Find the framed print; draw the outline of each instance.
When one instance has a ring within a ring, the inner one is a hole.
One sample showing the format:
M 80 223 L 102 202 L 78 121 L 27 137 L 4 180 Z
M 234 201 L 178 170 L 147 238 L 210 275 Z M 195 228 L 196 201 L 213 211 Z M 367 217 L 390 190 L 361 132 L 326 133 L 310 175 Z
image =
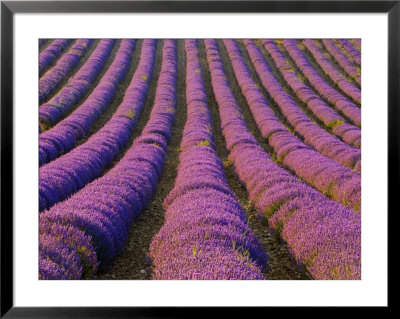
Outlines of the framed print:
M 395 209 L 399 156 L 399 26 L 400 4 L 396 1 L 1 1 L 1 316 L 10 317 L 188 317 L 194 306 L 198 312 L 230 310 L 225 307 L 247 307 L 243 310 L 269 311 L 264 307 L 389 307 L 388 255 L 389 213 Z

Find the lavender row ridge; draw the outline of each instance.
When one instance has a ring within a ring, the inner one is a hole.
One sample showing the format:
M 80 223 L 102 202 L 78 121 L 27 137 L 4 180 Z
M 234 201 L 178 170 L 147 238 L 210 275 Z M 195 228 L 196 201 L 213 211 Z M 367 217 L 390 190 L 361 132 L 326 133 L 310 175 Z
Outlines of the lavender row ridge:
M 345 142 L 350 145 L 360 148 L 361 146 L 361 130 L 357 127 L 350 124 L 346 123 L 344 118 L 338 114 L 331 108 L 308 87 L 299 77 L 288 60 L 287 60 L 273 40 L 261 40 L 265 48 L 274 60 L 276 66 L 284 78 L 287 84 L 301 101 L 306 104 L 316 117 L 323 122 L 326 127 L 330 128 L 335 135 L 340 137 Z M 343 128 L 344 125 L 346 129 Z
M 62 154 L 67 152 L 74 147 L 77 141 L 88 133 L 91 126 L 101 115 L 103 111 L 107 108 L 114 97 L 120 83 L 125 76 L 131 63 L 132 54 L 136 44 L 135 40 L 122 40 L 113 62 L 100 81 L 83 103 L 66 118 L 50 129 L 44 132 L 39 128 L 41 133 L 39 137 L 39 165 L 41 166 L 53 160 Z M 56 119 L 61 112 L 56 108 L 49 112 L 47 119 Z
M 104 170 L 118 155 L 126 146 L 135 127 L 146 100 L 149 84 L 152 78 L 154 65 L 157 40 L 144 40 L 139 64 L 129 86 L 125 92 L 123 100 L 110 120 L 97 132 L 93 135 L 84 143 L 53 161 L 43 166 L 39 170 L 39 209 L 41 211 L 50 207 L 56 203 L 65 199 L 88 183 L 101 175 Z
M 359 167 L 356 165 L 361 159 L 361 151 L 357 148 L 346 144 L 336 137 L 332 135 L 310 119 L 301 109 L 293 99 L 284 89 L 276 78 L 260 51 L 253 41 L 249 40 L 243 40 L 250 58 L 264 87 L 269 94 L 278 106 L 288 121 L 300 135 L 304 137 L 304 143 L 310 146 L 323 155 L 334 160 L 342 165 L 351 168 Z M 227 40 L 236 51 L 236 55 L 241 58 L 240 52 L 235 43 Z M 248 74 L 247 68 L 243 71 Z
M 205 280 L 264 279 L 262 268 L 266 266 L 267 258 L 246 222 L 245 212 L 230 189 L 225 178 L 223 166 L 216 153 L 211 126 L 211 118 L 207 104 L 207 98 L 202 77 L 196 40 L 185 40 L 185 47 L 187 59 L 186 83 L 187 120 L 184 128 L 179 159 L 178 172 L 174 187 L 165 199 L 163 205 L 165 212 L 165 221 L 159 232 L 154 237 L 150 246 L 150 257 L 152 261 L 153 273 L 152 279 L 194 279 Z
M 39 48 L 48 40 L 46 39 L 39 39 Z
M 167 144 L 171 135 L 172 126 L 175 118 L 176 102 L 177 68 L 176 40 L 164 40 L 163 60 L 157 86 L 154 104 L 149 120 L 142 132 L 141 136 L 135 139 L 133 144 L 120 161 L 108 173 L 94 181 L 65 201 L 40 214 L 40 252 L 39 279 L 82 279 L 89 278 L 99 269 L 107 269 L 115 258 L 123 249 L 128 237 L 128 233 L 131 223 L 139 216 L 151 197 L 157 185 L 167 153 Z
M 88 49 L 91 45 L 93 41 L 92 39 L 82 39 L 76 41 L 73 45 L 68 52 L 64 53 L 62 57 L 58 60 L 55 66 L 42 75 L 39 81 L 39 103 L 46 99 L 56 89 L 59 84 L 71 71 L 79 62 L 82 56 L 86 53 Z
M 297 47 L 298 43 L 297 40 L 283 40 L 282 43 L 285 49 L 294 61 L 304 75 L 320 95 L 351 120 L 356 126 L 361 127 L 361 111 L 362 110 L 340 93 L 329 85 L 311 65 L 304 53 Z
M 89 89 L 96 77 L 102 69 L 115 44 L 116 40 L 110 40 L 101 40 L 93 52 L 85 63 L 74 76 L 70 78 L 67 84 L 53 97 L 47 102 L 41 105 L 39 109 L 39 122 L 47 126 L 54 125 L 68 110 L 84 96 L 85 92 Z
M 307 39 L 302 41 L 302 43 L 311 53 L 319 65 L 322 69 L 332 80 L 341 90 L 353 99 L 358 103 L 361 104 L 361 93 L 360 89 L 346 79 L 344 77 L 331 63 L 327 57 L 323 53 L 313 40 Z
M 340 39 L 336 40 L 339 47 L 342 47 L 344 51 L 348 54 L 353 62 L 358 66 L 361 66 L 361 56 L 360 52 L 355 49 L 349 40 L 345 39 Z
M 350 77 L 356 81 L 359 86 L 361 85 L 361 78 L 360 74 L 361 70 L 360 68 L 357 69 L 349 60 L 345 54 L 341 52 L 341 51 L 336 45 L 334 41 L 330 39 L 323 39 L 322 42 L 325 47 L 327 50 L 334 58 L 343 69 Z
M 39 58 L 39 75 L 53 63 L 56 59 L 65 49 L 72 40 L 70 39 L 58 39 L 53 41 L 40 53 Z
M 229 86 L 229 82 L 225 74 L 222 60 L 218 52 L 218 44 L 213 40 L 205 40 L 207 56 L 215 96 L 218 104 L 221 121 L 221 127 L 229 153 L 229 157 L 241 182 L 245 185 L 250 199 L 262 216 L 268 219 L 269 226 L 280 235 L 285 242 L 297 261 L 305 267 L 315 279 L 361 279 L 361 219 L 359 214 L 341 204 L 333 202 L 277 165 L 259 145 L 248 129 L 241 114 L 240 109 Z M 253 95 L 250 104 L 259 110 L 263 107 L 261 96 Z M 265 117 L 261 120 L 269 124 L 271 131 L 276 130 L 279 135 L 279 126 Z M 246 82 L 246 91 L 254 92 L 256 88 L 251 82 Z M 262 118 L 255 116 L 256 120 Z
M 341 203 L 346 203 L 349 207 L 359 210 L 361 201 L 360 195 L 361 193 L 361 174 L 355 171 L 343 166 L 331 159 L 324 156 L 310 147 L 306 145 L 289 131 L 278 118 L 270 107 L 266 99 L 255 84 L 247 70 L 243 69 L 242 75 L 237 77 L 239 82 L 241 82 L 242 91 L 246 98 L 254 119 L 262 135 L 274 149 L 277 161 L 285 165 L 289 168 L 298 176 L 327 196 Z M 243 141 L 249 141 L 249 137 L 246 133 Z M 260 54 L 258 60 L 264 61 L 264 57 Z M 227 147 L 229 150 L 231 146 L 227 140 Z M 251 48 L 256 49 L 254 45 Z
M 350 39 L 349 41 L 358 52 L 361 53 L 361 39 Z

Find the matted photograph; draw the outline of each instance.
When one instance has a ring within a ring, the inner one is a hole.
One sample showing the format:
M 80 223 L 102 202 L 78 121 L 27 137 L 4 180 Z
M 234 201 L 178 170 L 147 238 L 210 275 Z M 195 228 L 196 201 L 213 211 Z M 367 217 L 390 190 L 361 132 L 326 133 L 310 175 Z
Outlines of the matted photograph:
M 389 308 L 389 224 L 390 211 L 397 212 L 399 180 L 400 28 L 400 0 L 392 1 L 240 1 L 204 0 L 160 1 L 107 1 L 31 1 L 1 0 L 1 173 L 0 256 L 1 278 L 0 317 L 149 318 L 206 316 L 220 312 L 223 318 L 244 309 L 245 316 L 254 317 L 287 308 L 297 313 L 302 308 L 378 307 Z
M 361 252 L 361 39 L 39 39 L 39 280 L 91 279 L 116 280 L 356 280 L 362 279 Z

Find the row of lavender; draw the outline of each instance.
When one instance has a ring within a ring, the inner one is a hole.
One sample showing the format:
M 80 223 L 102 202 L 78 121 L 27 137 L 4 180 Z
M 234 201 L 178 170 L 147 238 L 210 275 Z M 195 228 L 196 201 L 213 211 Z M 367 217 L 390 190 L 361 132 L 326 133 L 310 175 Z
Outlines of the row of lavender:
M 328 57 L 326 57 L 322 51 L 314 41 L 315 40 L 307 39 L 302 41 L 302 43 L 311 53 L 319 65 L 332 81 L 344 92 L 358 103 L 361 103 L 361 93 L 360 89 L 351 82 L 344 77 L 339 71 L 339 70 L 332 65 Z
M 69 110 L 73 104 L 77 103 L 91 86 L 96 77 L 102 69 L 114 46 L 116 41 L 114 40 L 101 40 L 86 62 L 78 71 L 74 76 L 69 79 L 67 85 L 63 87 L 60 91 L 47 102 L 41 105 L 39 109 L 39 120 L 42 124 L 51 125 L 55 124 L 57 120 Z
M 283 40 L 282 43 L 285 49 L 294 61 L 301 71 L 318 93 L 321 96 L 325 99 L 352 121 L 356 126 L 361 127 L 361 109 L 358 107 L 346 97 L 334 88 L 329 85 L 323 77 L 315 70 L 301 50 L 297 46 L 299 45 L 298 41 L 293 39 L 294 40 Z
M 334 41 L 330 39 L 323 39 L 322 42 L 325 47 L 327 50 L 334 58 L 337 62 L 349 76 L 355 80 L 360 87 L 361 83 L 361 80 L 360 69 L 355 66 L 347 57 L 346 54 L 341 51 L 339 47 L 337 47 Z
M 79 62 L 81 58 L 87 51 L 93 42 L 93 39 L 80 39 L 82 40 L 77 40 L 69 51 L 62 55 L 62 57 L 57 61 L 56 65 L 49 70 L 40 78 L 39 83 L 39 102 L 41 102 L 47 98 L 51 93 L 53 93 L 60 83 L 71 71 Z
M 56 203 L 63 200 L 102 174 L 104 170 L 122 151 L 126 146 L 130 139 L 131 134 L 136 125 L 139 116 L 144 106 L 147 95 L 149 84 L 152 77 L 157 43 L 157 40 L 144 40 L 139 64 L 129 86 L 125 92 L 123 100 L 110 120 L 98 131 L 94 134 L 84 143 L 67 153 L 53 161 L 43 166 L 39 170 L 39 207 L 41 211 L 50 207 Z
M 39 48 L 43 46 L 42 45 L 48 40 L 46 39 L 39 39 Z
M 356 126 L 346 123 L 346 120 L 333 109 L 326 104 L 323 99 L 319 97 L 316 93 L 299 78 L 300 74 L 297 73 L 294 66 L 290 62 L 284 55 L 273 40 L 261 40 L 265 48 L 274 60 L 276 66 L 288 85 L 293 91 L 296 96 L 301 100 L 326 127 L 332 130 L 332 133 L 339 137 L 348 144 L 361 148 L 361 130 Z
M 211 72 L 212 82 L 215 96 L 218 103 L 221 120 L 221 127 L 229 153 L 229 159 L 233 161 L 236 172 L 248 191 L 249 197 L 262 216 L 267 218 L 270 227 L 280 235 L 298 262 L 305 266 L 315 279 L 361 279 L 361 220 L 360 215 L 348 208 L 338 203 L 333 202 L 276 164 L 264 150 L 259 146 L 256 140 L 247 128 L 239 107 L 229 86 L 229 82 L 225 74 L 223 64 L 218 52 L 218 44 L 213 40 L 205 40 L 208 64 Z M 240 56 L 236 55 L 234 59 L 238 61 L 237 70 L 237 77 L 257 122 L 267 124 L 260 127 L 264 134 L 281 138 L 288 134 L 267 106 L 263 97 L 245 69 L 243 62 L 239 73 Z M 234 40 L 225 40 L 224 42 L 230 53 L 237 48 Z M 253 49 L 251 43 L 247 43 L 249 50 Z M 264 114 L 263 109 L 268 110 Z
M 205 91 L 199 60 L 196 40 L 185 40 L 185 46 L 187 58 L 186 83 L 187 120 L 184 128 L 179 159 L 178 172 L 174 187 L 164 201 L 163 206 L 166 212 L 164 224 L 158 234 L 154 236 L 150 248 L 150 257 L 153 263 L 153 279 L 263 279 L 262 271 L 268 259 L 246 222 L 245 212 L 229 187 L 225 178 L 223 166 L 216 152 L 212 133 L 211 118 L 207 105 L 207 95 Z
M 90 126 L 101 112 L 94 113 L 94 116 L 86 116 L 80 112 L 62 123 L 54 130 L 48 133 L 40 138 L 40 165 L 52 160 L 73 147 L 78 139 L 87 133 Z M 87 63 L 88 68 L 82 67 L 88 71 L 78 72 L 81 77 L 74 77 L 65 88 L 54 98 L 40 108 L 40 118 L 42 123 L 46 125 L 51 125 L 69 109 L 73 103 L 81 97 L 82 93 L 89 85 L 89 83 L 82 83 L 81 79 L 84 79 L 86 74 L 92 69 L 88 66 L 92 63 Z M 360 144 L 360 131 L 347 123 L 343 123 L 336 117 L 336 121 L 332 121 L 332 116 L 325 118 L 329 125 L 334 125 L 334 134 L 342 137 L 345 141 L 349 141 L 357 146 Z M 341 158 L 342 164 L 349 165 L 354 165 L 354 158 L 358 156 L 357 151 L 348 150 L 346 158 L 339 156 L 338 151 L 334 150 L 330 152 L 333 156 Z M 315 103 L 314 99 L 309 103 L 316 110 L 321 108 L 321 103 Z M 309 92 L 300 96 L 308 98 Z M 88 99 L 86 104 L 93 104 L 92 100 Z M 76 125 L 75 119 L 79 119 L 80 125 Z M 341 154 L 344 149 L 339 146 L 339 153 Z M 360 163 L 356 164 L 356 168 L 360 168 Z
M 53 42 L 41 52 L 39 56 L 39 75 L 55 61 L 65 49 L 72 40 L 68 39 L 59 39 L 52 41 Z
M 349 40 L 356 50 L 360 53 L 361 51 L 361 39 L 353 39 Z
M 251 93 L 244 89 L 246 85 L 242 83 L 242 90 L 247 99 L 250 109 L 263 137 L 267 139 L 269 144 L 274 148 L 278 161 L 282 163 L 295 172 L 301 178 L 318 190 L 338 202 L 343 203 L 356 210 L 360 210 L 361 198 L 361 173 L 344 166 L 314 150 L 296 137 L 281 123 L 272 110 L 266 100 L 256 87 L 252 90 L 251 94 L 256 94 L 258 103 L 253 107 L 253 98 L 247 94 Z M 270 77 L 264 77 L 264 71 L 268 67 L 262 54 L 253 41 L 249 40 L 244 40 L 246 48 L 253 64 L 257 70 L 265 87 L 274 80 Z M 250 83 L 254 83 L 247 68 L 242 62 L 242 71 L 235 76 L 239 79 L 243 77 Z M 243 61 L 239 51 L 237 52 L 238 61 Z M 232 42 L 232 46 L 236 45 Z M 281 99 L 278 95 L 277 99 Z
M 103 111 L 107 108 L 114 97 L 120 83 L 125 76 L 131 63 L 132 53 L 135 48 L 136 40 L 122 40 L 113 62 L 100 81 L 91 93 L 79 107 L 65 119 L 39 136 L 39 165 L 41 166 L 55 159 L 62 154 L 67 152 L 74 147 L 79 139 L 87 135 L 91 126 L 101 115 Z M 63 113 L 67 111 L 66 108 L 70 107 L 70 103 L 67 102 L 60 104 L 55 108 L 49 108 L 45 105 L 39 108 L 39 115 L 42 108 L 45 108 L 46 118 L 45 123 L 49 124 L 54 119 L 58 118 Z M 51 101 L 56 102 L 56 97 Z
M 271 69 L 265 60 L 261 52 L 251 40 L 245 40 L 244 42 L 247 47 L 250 58 L 256 70 L 263 85 L 266 90 L 276 103 L 287 120 L 304 139 L 304 143 L 312 147 L 319 152 L 324 155 L 347 167 L 352 168 L 360 169 L 361 157 L 361 151 L 354 147 L 348 145 L 344 143 L 339 139 L 335 137 L 315 123 L 305 114 L 293 99 L 290 94 L 288 94 L 275 77 Z M 240 54 L 237 48 L 237 54 Z
M 355 48 L 349 40 L 344 39 L 341 39 L 337 40 L 339 48 L 340 46 L 343 48 L 350 58 L 356 65 L 361 66 L 361 56 L 360 52 L 356 49 Z
M 39 279 L 77 279 L 88 278 L 96 272 L 98 268 L 106 269 L 117 254 L 121 252 L 127 240 L 130 225 L 140 214 L 157 186 L 167 153 L 167 144 L 171 134 L 171 130 L 175 116 L 176 100 L 177 68 L 176 41 L 171 40 L 164 40 L 162 66 L 157 85 L 156 94 L 153 108 L 148 122 L 142 132 L 141 136 L 135 139 L 132 145 L 122 159 L 105 175 L 91 183 L 68 199 L 54 206 L 49 210 L 40 214 L 40 254 Z M 155 45 L 155 41 L 149 40 L 144 45 L 143 58 L 153 59 L 151 52 Z

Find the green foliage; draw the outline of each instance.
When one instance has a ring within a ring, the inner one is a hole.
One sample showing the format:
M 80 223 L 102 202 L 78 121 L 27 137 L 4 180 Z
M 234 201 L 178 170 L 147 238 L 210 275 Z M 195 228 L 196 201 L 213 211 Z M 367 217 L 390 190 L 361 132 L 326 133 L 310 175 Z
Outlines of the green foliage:
M 328 128 L 331 128 L 332 129 L 339 125 L 346 123 L 342 120 L 335 120 L 337 121 L 332 121 L 327 124 Z
M 201 247 L 197 244 L 196 243 L 193 247 L 192 254 L 193 252 L 193 257 L 200 257 L 201 251 L 201 249 L 198 249 Z
M 203 141 L 197 143 L 198 146 L 210 146 L 210 143 L 207 139 Z
M 135 114 L 135 110 L 130 110 L 126 115 L 127 118 L 132 119 L 134 118 Z
M 264 212 L 267 217 L 268 218 L 272 217 L 275 213 L 285 201 L 286 200 L 283 200 L 276 203 L 267 208 Z

